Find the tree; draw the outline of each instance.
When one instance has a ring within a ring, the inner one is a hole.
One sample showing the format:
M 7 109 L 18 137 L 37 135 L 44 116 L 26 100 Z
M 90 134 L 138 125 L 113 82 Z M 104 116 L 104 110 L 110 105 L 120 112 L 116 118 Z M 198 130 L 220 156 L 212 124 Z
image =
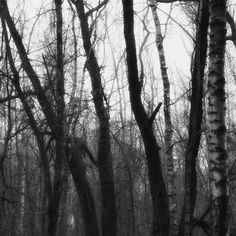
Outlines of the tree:
M 143 141 L 145 149 L 146 156 L 149 173 L 150 188 L 151 192 L 153 208 L 153 230 L 152 235 L 155 236 L 159 234 L 164 236 L 169 234 L 169 207 L 167 194 L 161 167 L 160 158 L 159 147 L 156 141 L 152 126 L 153 126 L 153 122 L 160 108 L 161 103 L 158 105 L 150 117 L 148 117 L 141 100 L 141 93 L 142 89 L 138 74 L 137 61 L 135 39 L 134 35 L 134 31 L 133 0 L 123 0 L 123 2 L 124 34 L 126 46 L 127 60 L 128 77 L 131 106 L 137 123 L 142 136 Z
M 201 136 L 202 128 L 202 120 L 203 108 L 202 110 L 203 102 L 203 95 L 204 75 L 206 59 L 207 49 L 207 38 L 209 19 L 209 2 L 205 0 L 199 2 L 198 10 L 197 25 L 196 40 L 195 44 L 194 55 L 192 64 L 191 93 L 191 102 L 189 126 L 189 135 L 187 143 L 185 158 L 185 195 L 182 216 L 181 223 L 180 221 L 179 235 L 192 235 L 193 225 L 193 216 L 196 199 L 197 191 L 197 180 L 196 165 Z
M 48 100 L 42 87 L 38 76 L 32 66 L 29 59 L 21 38 L 10 15 L 6 1 L 2 1 L 0 7 L 0 13 L 2 18 L 7 24 L 16 46 L 22 62 L 23 68 L 30 79 L 38 100 L 40 104 L 44 114 L 47 119 L 48 124 L 52 131 L 56 142 L 56 155 L 55 162 L 54 185 L 52 188 L 52 195 L 49 204 L 48 214 L 49 218 L 48 229 L 48 235 L 56 235 L 57 223 L 59 215 L 59 208 L 63 182 L 64 175 L 65 155 L 64 145 L 65 141 L 64 128 L 64 111 L 65 107 L 64 100 L 64 82 L 63 65 L 62 42 L 62 11 L 61 7 L 62 3 L 60 0 L 55 2 L 57 21 L 57 86 L 57 110 L 55 114 L 51 104 Z M 12 67 L 13 73 L 17 76 L 16 72 L 13 67 L 15 66 L 13 64 Z M 39 146 L 44 144 L 39 143 Z
M 209 140 L 209 157 L 210 161 L 209 165 L 209 169 L 211 177 L 211 182 L 213 206 L 212 218 L 213 226 L 211 234 L 216 235 L 226 235 L 227 231 L 227 206 L 228 202 L 227 191 L 227 179 L 226 175 L 227 167 L 226 169 L 227 154 L 225 148 L 225 133 L 226 129 L 225 124 L 225 75 L 224 73 L 225 63 L 226 26 L 226 0 L 210 0 L 210 35 L 209 56 L 208 89 L 208 118 L 209 132 L 208 136 Z
M 236 80 L 234 50 L 235 33 L 234 4 L 229 0 L 226 13 L 225 2 L 218 0 L 152 0 L 138 3 L 132 0 L 115 1 L 101 0 L 77 0 L 63 1 L 59 0 L 36 2 L 32 10 L 30 0 L 20 1 L 17 7 L 14 1 L 0 0 L 1 33 L 0 44 L 0 229 L 0 235 L 50 236 L 101 235 L 151 235 L 155 236 L 194 235 L 220 235 L 233 234 L 235 214 L 235 127 L 234 123 Z M 211 32 L 209 38 L 209 5 L 211 5 Z M 227 96 L 227 114 L 224 109 Z M 225 36 L 225 27 L 230 30 Z M 120 38 L 123 32 L 124 39 Z M 224 62 L 225 51 L 227 56 Z
M 86 56 L 86 67 L 89 73 L 93 90 L 92 94 L 96 112 L 99 122 L 99 131 L 98 148 L 97 161 L 99 173 L 100 183 L 102 202 L 102 234 L 105 236 L 116 235 L 117 215 L 116 208 L 115 195 L 113 175 L 111 153 L 110 135 L 109 118 L 109 109 L 104 91 L 102 84 L 101 74 L 101 70 L 97 60 L 93 46 L 91 40 L 91 34 L 88 23 L 88 16 L 103 7 L 108 1 L 104 1 L 100 3 L 97 7 L 93 8 L 90 12 L 85 13 L 85 3 L 81 0 L 72 0 L 71 2 L 75 5 L 78 15 L 80 22 L 83 44 Z
M 162 34 L 160 21 L 157 12 L 157 6 L 154 0 L 150 0 L 150 6 L 152 10 L 153 19 L 156 31 L 156 46 L 158 51 L 160 64 L 161 76 L 162 76 L 164 95 L 163 93 L 164 101 L 164 111 L 165 125 L 164 148 L 165 152 L 164 156 L 166 160 L 167 183 L 168 191 L 169 202 L 170 214 L 170 235 L 176 234 L 177 228 L 177 214 L 176 210 L 177 206 L 176 198 L 175 177 L 174 171 L 173 148 L 172 142 L 173 136 L 173 127 L 171 118 L 170 103 L 170 83 L 167 71 L 167 67 L 164 49 L 163 41 L 164 39 Z
M 83 153 L 87 153 L 90 157 L 92 153 L 88 150 L 87 146 L 84 141 L 78 138 L 72 137 L 71 140 L 68 140 L 68 153 L 69 165 L 73 179 L 74 179 L 75 184 L 78 194 L 80 202 L 85 229 L 85 236 L 100 236 L 97 218 L 97 214 L 95 208 L 95 204 L 89 183 L 86 175 L 86 171 L 85 164 L 83 160 Z
M 29 123 L 33 131 L 36 138 L 42 163 L 44 175 L 45 186 L 47 197 L 49 202 L 51 202 L 52 196 L 52 189 L 50 177 L 49 162 L 48 164 L 46 149 L 44 140 L 39 128 L 36 120 L 33 114 L 33 112 L 20 85 L 20 76 L 15 66 L 9 44 L 9 41 L 6 28 L 5 22 L 6 21 L 2 20 L 3 34 L 5 39 L 6 49 L 10 66 L 13 76 L 12 82 L 18 94 L 25 111 L 26 114 L 29 120 Z

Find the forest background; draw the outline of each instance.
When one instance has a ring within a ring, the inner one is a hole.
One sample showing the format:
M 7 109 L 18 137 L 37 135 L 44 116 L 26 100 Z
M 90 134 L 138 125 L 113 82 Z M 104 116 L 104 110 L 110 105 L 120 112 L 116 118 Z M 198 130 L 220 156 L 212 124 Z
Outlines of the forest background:
M 236 235 L 235 147 L 236 143 L 235 111 L 236 73 L 236 38 L 235 15 L 236 4 L 232 1 L 218 0 L 181 1 L 167 0 L 134 1 L 130 0 L 116 1 L 49 0 L 39 1 L 26 0 L 12 1 L 0 0 L 1 31 L 0 48 L 0 131 L 1 144 L 0 221 L 0 235 L 24 236 L 45 235 L 127 236 L 150 235 L 156 236 L 179 235 Z

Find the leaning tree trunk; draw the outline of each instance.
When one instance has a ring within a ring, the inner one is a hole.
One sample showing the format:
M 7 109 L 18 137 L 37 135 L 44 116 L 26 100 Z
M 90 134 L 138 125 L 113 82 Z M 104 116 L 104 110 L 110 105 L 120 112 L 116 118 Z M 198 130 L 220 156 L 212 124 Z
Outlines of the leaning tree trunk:
M 153 130 L 153 123 L 154 119 L 160 108 L 160 103 L 156 108 L 150 117 L 148 117 L 141 100 L 141 91 L 142 87 L 139 80 L 137 64 L 136 47 L 135 43 L 134 30 L 133 2 L 133 0 L 122 0 L 123 6 L 124 28 L 124 35 L 126 44 L 128 75 L 129 89 L 131 105 L 136 120 L 143 139 L 148 168 L 150 185 L 150 189 L 152 198 L 153 210 L 153 222 L 152 235 L 154 236 L 158 235 L 165 236 L 169 235 L 169 209 L 168 198 L 165 185 L 161 167 L 160 156 L 160 148 L 157 143 Z
M 99 174 L 101 192 L 102 206 L 102 236 L 115 236 L 117 232 L 116 233 L 117 223 L 117 215 L 115 197 L 115 193 L 113 176 L 112 163 L 111 152 L 110 135 L 109 118 L 108 109 L 105 104 L 107 102 L 102 84 L 101 74 L 100 69 L 91 40 L 91 34 L 88 23 L 88 16 L 85 12 L 83 0 L 79 0 L 75 1 L 71 1 L 75 4 L 79 19 L 81 28 L 83 44 L 87 59 L 86 66 L 90 76 L 93 91 L 92 92 L 96 113 L 98 117 L 99 121 L 99 128 L 98 151 L 97 158 Z
M 225 112 L 226 108 L 225 99 L 225 76 L 224 72 L 225 58 L 226 25 L 226 0 L 210 0 L 210 36 L 209 57 L 208 92 L 208 118 L 209 132 L 208 136 L 209 140 L 209 165 L 211 184 L 213 202 L 212 217 L 213 222 L 212 235 L 217 236 L 224 236 L 227 232 L 227 206 L 228 202 L 227 191 L 227 187 L 226 166 L 227 156 L 225 148 L 225 134 L 226 130 L 225 123 Z
M 94 199 L 86 174 L 86 169 L 85 164 L 83 160 L 83 153 L 86 153 L 86 150 L 84 150 L 84 146 L 82 142 L 77 138 L 72 137 L 71 144 L 71 150 L 69 150 L 68 156 L 69 162 L 69 166 L 75 185 L 78 195 L 80 203 L 81 211 L 83 218 L 84 225 L 85 231 L 85 236 L 100 236 L 96 212 Z
M 164 109 L 165 129 L 165 133 L 164 137 L 166 168 L 167 179 L 168 195 L 170 214 L 170 235 L 176 235 L 177 229 L 177 217 L 176 213 L 177 207 L 176 191 L 175 182 L 174 166 L 173 151 L 172 139 L 173 135 L 173 131 L 171 118 L 170 105 L 170 83 L 168 75 L 164 49 L 162 32 L 161 31 L 161 26 L 159 18 L 157 12 L 157 4 L 154 0 L 150 0 L 150 5 L 152 12 L 154 23 L 156 31 L 156 44 L 158 52 L 160 64 L 160 67 L 162 79 L 164 91 Z
M 193 223 L 193 216 L 196 199 L 197 189 L 197 185 L 196 164 L 200 142 L 201 134 L 201 129 L 203 109 L 202 108 L 204 76 L 204 72 L 206 60 L 207 52 L 207 36 L 209 21 L 209 0 L 201 0 L 199 3 L 198 16 L 197 29 L 195 47 L 193 62 L 192 63 L 193 67 L 192 71 L 191 92 L 191 105 L 189 127 L 189 134 L 185 157 L 185 193 L 183 209 L 179 229 L 179 236 L 186 235 L 192 235 Z

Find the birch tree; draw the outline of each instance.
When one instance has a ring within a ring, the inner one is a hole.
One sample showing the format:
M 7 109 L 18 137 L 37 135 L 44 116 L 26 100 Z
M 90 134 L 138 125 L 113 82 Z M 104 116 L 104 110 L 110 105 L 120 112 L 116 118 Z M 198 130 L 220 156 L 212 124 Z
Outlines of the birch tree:
M 156 39 L 156 45 L 158 52 L 159 57 L 161 74 L 163 85 L 164 95 L 163 93 L 164 101 L 164 113 L 165 123 L 164 150 L 166 162 L 167 181 L 168 193 L 169 202 L 170 216 L 170 235 L 176 234 L 177 228 L 177 214 L 176 210 L 177 206 L 176 198 L 175 177 L 174 171 L 173 148 L 172 142 L 173 134 L 173 130 L 171 118 L 170 103 L 170 83 L 168 75 L 164 47 L 163 42 L 164 38 L 162 34 L 160 20 L 157 11 L 157 4 L 154 0 L 150 0 L 150 5 L 152 12 L 156 33 L 155 31 Z
M 209 132 L 208 136 L 209 140 L 209 154 L 210 164 L 209 168 L 210 172 L 213 206 L 212 219 L 213 225 L 211 234 L 216 236 L 221 235 L 221 236 L 226 235 L 227 231 L 227 203 L 228 205 L 227 188 L 226 168 L 227 154 L 225 148 L 225 133 L 226 129 L 225 124 L 225 111 L 226 107 L 225 102 L 225 75 L 224 71 L 225 65 L 225 55 L 226 33 L 226 0 L 210 0 L 210 34 L 209 57 L 208 87 L 208 126 Z

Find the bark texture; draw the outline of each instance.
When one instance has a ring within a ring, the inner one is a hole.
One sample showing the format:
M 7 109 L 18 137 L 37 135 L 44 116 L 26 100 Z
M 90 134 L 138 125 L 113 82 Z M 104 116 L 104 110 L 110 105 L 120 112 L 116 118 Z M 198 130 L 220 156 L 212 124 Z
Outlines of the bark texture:
M 224 73 L 225 57 L 226 29 L 226 0 L 210 0 L 210 35 L 209 58 L 208 92 L 208 110 L 209 132 L 208 136 L 209 142 L 209 164 L 211 179 L 211 185 L 213 202 L 212 217 L 213 225 L 211 234 L 217 236 L 221 235 L 222 236 L 226 235 L 227 229 L 227 206 L 228 202 L 227 191 L 226 163 L 227 159 L 227 154 L 225 148 L 225 133 L 226 129 L 225 124 L 225 112 L 226 108 L 225 99 L 225 75 Z
M 159 104 L 150 117 L 148 117 L 141 100 L 141 84 L 139 80 L 137 64 L 136 46 L 135 43 L 134 31 L 133 0 L 122 0 L 123 6 L 124 28 L 124 35 L 126 44 L 128 75 L 129 89 L 131 105 L 135 118 L 140 130 L 144 144 L 149 174 L 150 188 L 152 198 L 153 210 L 153 224 L 152 235 L 154 236 L 158 235 L 165 236 L 169 235 L 169 209 L 168 198 L 165 185 L 161 167 L 160 158 L 159 147 L 156 141 L 152 126 L 156 115 L 160 108 Z

